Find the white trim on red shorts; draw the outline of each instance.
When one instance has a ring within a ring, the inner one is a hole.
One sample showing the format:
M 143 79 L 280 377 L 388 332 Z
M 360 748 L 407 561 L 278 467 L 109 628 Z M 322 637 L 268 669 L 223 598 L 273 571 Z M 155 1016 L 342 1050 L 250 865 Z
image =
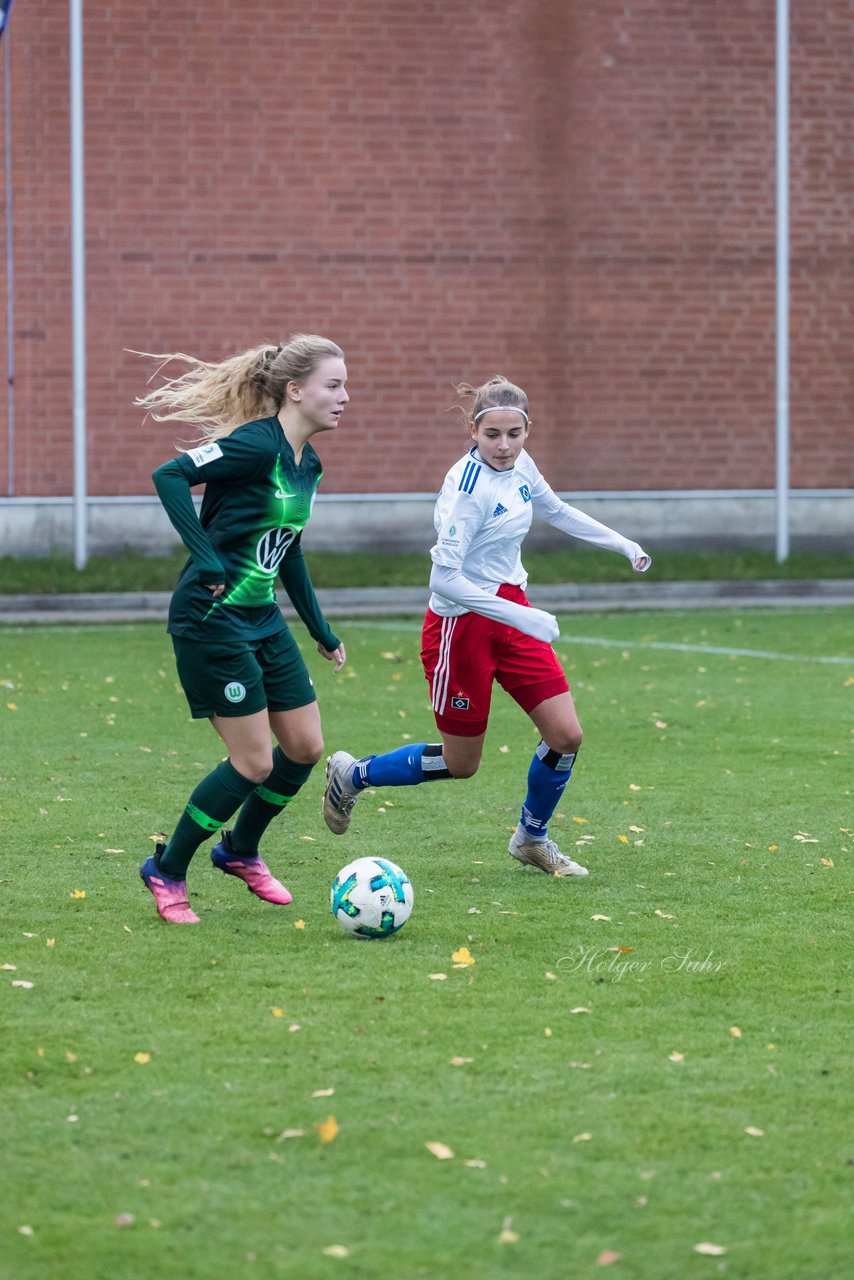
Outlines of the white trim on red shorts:
M 432 681 L 432 707 L 435 714 L 443 714 L 448 692 L 450 669 L 450 654 L 453 635 L 457 621 L 457 615 L 441 619 L 439 655 Z

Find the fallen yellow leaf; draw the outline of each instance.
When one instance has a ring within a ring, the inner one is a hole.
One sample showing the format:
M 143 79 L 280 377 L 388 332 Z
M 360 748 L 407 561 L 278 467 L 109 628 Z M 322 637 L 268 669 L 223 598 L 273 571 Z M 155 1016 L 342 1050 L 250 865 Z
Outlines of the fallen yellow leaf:
M 149 1063 L 151 1060 L 151 1054 L 147 1052 L 141 1051 L 134 1054 L 134 1061 L 138 1064 L 143 1065 Z
M 591 917 L 591 920 L 596 921 L 601 921 L 610 922 L 611 917 L 603 914 L 596 914 Z
M 726 1247 L 707 1242 L 702 1242 L 694 1246 L 694 1252 L 708 1256 L 721 1256 L 727 1253 Z
M 72 899 L 86 899 L 86 890 L 74 889 L 71 894 Z
M 322 1250 L 323 1254 L 327 1256 L 343 1259 L 349 1257 L 349 1251 L 347 1247 L 339 1244 L 333 1244 L 326 1247 Z
M 271 1010 L 272 1016 L 279 1018 L 284 1016 L 282 1008 L 274 1007 Z
M 596 1265 L 601 1266 L 605 1266 L 610 1265 L 621 1259 L 622 1255 L 618 1252 L 610 1250 L 601 1251 L 596 1260 Z
M 748 1135 L 758 1137 L 764 1136 L 764 1130 L 761 1129 L 754 1126 L 747 1126 L 744 1131 Z
M 476 964 L 475 958 L 471 954 L 468 948 L 464 946 L 453 952 L 451 958 L 456 967 L 464 967 Z
M 742 1034 L 741 1029 L 736 1026 L 731 1026 L 729 1030 L 730 1035 L 735 1038 L 741 1038 Z
M 326 1143 L 332 1142 L 336 1137 L 339 1131 L 339 1126 L 334 1116 L 330 1114 L 325 1121 L 318 1123 L 315 1127 L 319 1135 L 321 1142 Z
M 433 973 L 428 975 L 428 979 L 435 981 L 443 981 L 447 979 L 447 975 L 443 973 Z
M 502 1229 L 496 1241 L 503 1244 L 518 1242 L 519 1238 L 518 1233 L 512 1230 L 512 1216 L 505 1217 L 502 1225 Z
M 573 1143 L 592 1140 L 592 1134 L 588 1132 L 584 1132 L 577 1135 L 573 1137 Z
M 304 930 L 306 926 L 305 925 L 305 920 L 299 919 L 294 922 L 294 928 L 300 930 Z
M 425 1145 L 426 1149 L 436 1158 L 440 1160 L 448 1160 L 454 1158 L 454 1153 L 452 1149 L 444 1143 L 438 1142 L 427 1142 Z

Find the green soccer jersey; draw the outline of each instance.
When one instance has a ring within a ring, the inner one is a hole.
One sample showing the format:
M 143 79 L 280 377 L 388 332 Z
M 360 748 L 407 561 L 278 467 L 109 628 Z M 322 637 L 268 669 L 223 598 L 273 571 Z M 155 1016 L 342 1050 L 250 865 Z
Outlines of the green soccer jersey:
M 339 644 L 319 609 L 302 555 L 300 536 L 309 518 L 322 473 L 320 459 L 307 442 L 298 465 L 276 416 L 243 424 L 226 437 L 189 450 L 157 469 L 152 478 L 167 514 L 190 552 L 170 604 L 168 631 L 174 635 L 226 644 L 230 640 L 259 639 L 285 627 L 275 596 L 276 578 L 280 576 L 287 592 L 312 637 L 331 650 Z M 206 488 L 198 518 L 189 489 L 204 482 Z M 214 600 L 208 585 L 225 582 L 225 592 Z

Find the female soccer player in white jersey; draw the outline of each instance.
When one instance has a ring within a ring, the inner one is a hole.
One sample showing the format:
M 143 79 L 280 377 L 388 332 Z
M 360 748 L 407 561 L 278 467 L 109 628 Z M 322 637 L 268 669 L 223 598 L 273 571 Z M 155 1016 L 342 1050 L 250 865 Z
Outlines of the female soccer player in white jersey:
M 333 834 L 346 832 L 357 796 L 366 787 L 399 786 L 474 775 L 480 765 L 494 679 L 500 684 L 530 717 L 541 737 L 531 761 L 519 823 L 508 845 L 514 859 L 557 876 L 585 876 L 588 871 L 561 852 L 546 830 L 572 771 L 583 735 L 566 678 L 551 644 L 560 633 L 554 616 L 529 605 L 525 595 L 527 577 L 519 552 L 535 513 L 571 537 L 625 554 L 635 571 L 644 572 L 652 561 L 640 546 L 562 501 L 551 489 L 524 448 L 530 429 L 527 395 L 500 375 L 476 389 L 465 384 L 455 389 L 472 404 L 467 419 L 473 447 L 446 475 L 433 517 L 438 539 L 432 549 L 431 595 L 422 633 L 422 660 L 442 744 L 421 743 L 358 759 L 341 750 L 329 757 L 322 814 Z
M 278 577 L 322 656 L 341 669 L 346 651 L 319 609 L 300 544 L 323 470 L 310 441 L 317 434 L 335 429 L 348 399 L 343 353 L 335 343 L 315 335 L 296 335 L 284 346 L 261 345 L 214 365 L 183 355 L 155 357 L 161 361 L 180 360 L 190 367 L 136 401 L 158 420 L 175 419 L 195 425 L 201 434 L 197 445 L 158 467 L 152 478 L 164 508 L 188 549 L 189 557 L 171 600 L 168 624 L 180 678 L 193 718 L 208 718 L 229 754 L 197 784 L 168 841 L 143 862 L 140 873 L 163 919 L 171 923 L 198 923 L 187 897 L 186 873 L 196 849 L 237 814 L 233 831 L 223 831 L 210 856 L 215 867 L 243 882 L 259 899 L 286 906 L 292 899 L 288 889 L 271 874 L 259 852 L 259 841 L 270 822 L 292 801 L 324 750 L 314 683 L 274 596 Z M 200 515 L 196 514 L 190 488 L 206 484 Z

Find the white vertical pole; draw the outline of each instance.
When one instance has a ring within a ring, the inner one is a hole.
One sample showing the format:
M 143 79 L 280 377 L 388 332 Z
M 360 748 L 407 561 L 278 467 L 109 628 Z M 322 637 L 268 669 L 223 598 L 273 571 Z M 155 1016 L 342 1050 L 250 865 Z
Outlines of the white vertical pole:
M 7 458 L 8 465 L 7 486 L 7 496 L 12 497 L 15 491 L 15 303 L 12 164 L 10 35 L 7 28 L 4 34 L 4 97 L 5 119 L 5 172 L 7 296 L 6 303 L 7 339 L 7 389 L 8 435 Z
M 74 470 L 73 498 L 74 562 L 77 569 L 85 568 L 87 560 L 86 360 L 84 161 L 82 0 L 70 0 L 70 108 L 71 130 L 71 231 L 73 398 L 73 448 Z
M 776 175 L 777 179 L 776 276 L 776 562 L 782 564 L 788 559 L 789 549 L 789 315 L 789 0 L 776 0 Z

